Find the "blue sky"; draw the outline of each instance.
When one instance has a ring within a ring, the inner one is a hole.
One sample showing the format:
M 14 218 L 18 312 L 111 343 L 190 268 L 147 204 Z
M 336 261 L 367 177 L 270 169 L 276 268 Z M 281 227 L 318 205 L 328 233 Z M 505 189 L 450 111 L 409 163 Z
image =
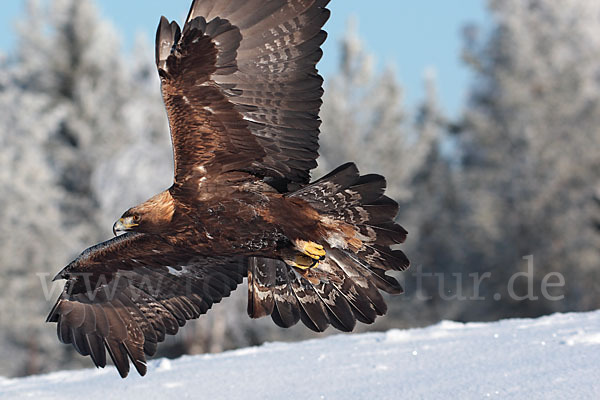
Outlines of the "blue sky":
M 436 71 L 438 78 L 438 90 L 442 107 L 450 114 L 456 114 L 465 98 L 470 77 L 468 69 L 460 62 L 461 38 L 461 27 L 469 21 L 484 25 L 489 18 L 485 11 L 485 0 L 369 0 L 332 0 L 329 7 L 332 11 L 332 16 L 325 29 L 329 32 L 329 38 L 324 47 L 325 55 L 319 66 L 325 77 L 335 71 L 338 55 L 337 47 L 341 36 L 346 28 L 348 19 L 352 16 L 358 17 L 360 35 L 370 51 L 375 54 L 379 67 L 393 64 L 405 89 L 406 103 L 413 106 L 423 95 L 422 81 L 424 70 L 432 66 Z M 129 47 L 136 32 L 144 32 L 149 38 L 153 37 L 160 16 L 164 15 L 171 19 L 183 20 L 192 0 L 96 0 L 102 14 L 113 22 L 116 27 L 124 36 L 124 48 Z M 23 11 L 23 0 L 7 0 L 3 2 L 3 11 L 0 17 L 0 51 L 8 53 L 14 44 L 14 21 Z

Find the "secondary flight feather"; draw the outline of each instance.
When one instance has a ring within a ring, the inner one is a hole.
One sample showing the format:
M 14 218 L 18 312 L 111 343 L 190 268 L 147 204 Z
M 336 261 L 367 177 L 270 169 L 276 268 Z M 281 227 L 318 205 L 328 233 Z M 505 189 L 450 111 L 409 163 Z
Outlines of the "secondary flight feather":
M 270 315 L 277 325 L 287 328 L 301 321 L 310 329 L 320 332 L 331 326 L 343 331 L 352 331 L 357 321 L 370 324 L 387 310 L 381 291 L 400 294 L 403 288 L 385 271 L 406 269 L 410 263 L 402 251 L 391 247 L 405 241 L 406 231 L 393 221 L 399 206 L 384 195 L 386 180 L 380 175 L 360 175 L 354 163 L 345 164 L 316 182 L 310 183 L 310 170 L 316 166 L 323 81 L 316 68 L 326 34 L 321 28 L 329 17 L 328 0 L 195 0 L 182 29 L 177 23 L 162 17 L 156 36 L 156 62 L 169 121 L 175 162 L 174 185 L 145 202 L 126 211 L 113 227 L 114 233 L 126 233 L 86 250 L 56 276 L 67 284 L 46 320 L 57 323 L 59 341 L 72 344 L 81 355 L 90 356 L 96 366 L 105 367 L 108 354 L 123 378 L 128 375 L 131 363 L 142 376 L 146 373 L 146 356 L 153 356 L 166 335 L 174 335 L 188 320 L 200 317 L 248 277 L 248 314 L 252 319 Z

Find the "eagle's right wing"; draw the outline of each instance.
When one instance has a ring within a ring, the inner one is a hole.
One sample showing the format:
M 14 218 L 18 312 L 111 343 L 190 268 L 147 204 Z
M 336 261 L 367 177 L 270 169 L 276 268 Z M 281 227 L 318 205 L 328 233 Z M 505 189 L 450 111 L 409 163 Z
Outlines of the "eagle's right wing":
M 141 234 L 125 234 L 93 247 L 87 250 L 58 274 L 57 278 L 67 279 L 65 288 L 48 316 L 47 322 L 57 322 L 57 331 L 60 341 L 67 344 L 71 343 L 80 354 L 90 356 L 97 367 L 104 367 L 106 363 L 106 349 L 122 377 L 128 376 L 130 359 L 141 376 L 146 373 L 146 355 L 154 355 L 159 342 L 164 341 L 166 335 L 174 335 L 187 321 L 207 312 L 213 304 L 228 296 L 243 280 L 247 269 L 247 261 L 243 256 L 221 257 L 203 257 L 170 245 L 158 237 Z

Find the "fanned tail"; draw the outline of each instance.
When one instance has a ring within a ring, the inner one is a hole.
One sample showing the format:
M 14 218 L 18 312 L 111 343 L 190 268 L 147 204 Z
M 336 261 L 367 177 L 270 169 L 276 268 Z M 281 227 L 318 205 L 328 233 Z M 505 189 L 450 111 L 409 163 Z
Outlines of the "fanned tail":
M 405 242 L 407 232 L 393 220 L 398 210 L 397 203 L 384 195 L 386 184 L 385 178 L 379 175 L 360 175 L 354 163 L 347 163 L 319 180 L 288 195 L 305 200 L 320 213 L 325 224 L 332 229 L 326 233 L 325 259 L 320 261 L 316 267 L 305 270 L 290 267 L 282 261 L 262 258 L 252 258 L 249 267 L 249 297 L 248 314 L 254 318 L 270 315 L 279 326 L 289 327 L 301 320 L 309 328 L 320 333 L 330 325 L 342 331 L 352 331 L 357 321 L 368 324 L 373 323 L 377 316 L 386 314 L 387 306 L 380 291 L 395 294 L 403 293 L 402 286 L 393 278 L 385 273 L 390 270 L 402 271 L 408 268 L 409 261 L 403 252 L 389 247 Z

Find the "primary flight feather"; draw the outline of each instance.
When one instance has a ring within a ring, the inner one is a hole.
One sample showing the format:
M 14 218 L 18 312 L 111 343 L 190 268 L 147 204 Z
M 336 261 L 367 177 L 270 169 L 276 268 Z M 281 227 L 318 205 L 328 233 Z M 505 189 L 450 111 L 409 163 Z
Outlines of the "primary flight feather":
M 130 361 L 141 375 L 146 374 L 146 355 L 153 356 L 166 335 L 174 335 L 188 320 L 200 317 L 248 277 L 248 313 L 253 319 L 269 315 L 278 326 L 289 327 L 301 320 L 308 328 L 320 332 L 331 326 L 343 331 L 352 331 L 357 321 L 369 324 L 388 309 L 380 292 L 402 293 L 401 285 L 385 271 L 406 269 L 409 263 L 402 251 L 389 247 L 404 242 L 407 232 L 393 221 L 399 206 L 385 195 L 385 179 L 378 175 L 360 176 L 355 164 L 345 164 L 316 182 L 310 183 L 310 170 L 316 166 L 323 81 L 316 68 L 326 34 L 321 28 L 329 17 L 328 0 L 194 0 L 183 28 L 162 17 L 156 36 L 156 61 L 170 126 L 175 165 L 173 186 L 149 200 L 126 211 L 113 227 L 114 233 L 126 233 L 86 250 L 56 276 L 66 280 L 65 288 L 48 316 L 48 322 L 56 322 L 59 340 L 72 344 L 81 355 L 89 355 L 98 368 L 107 365 L 106 349 L 122 377 L 128 376 Z

